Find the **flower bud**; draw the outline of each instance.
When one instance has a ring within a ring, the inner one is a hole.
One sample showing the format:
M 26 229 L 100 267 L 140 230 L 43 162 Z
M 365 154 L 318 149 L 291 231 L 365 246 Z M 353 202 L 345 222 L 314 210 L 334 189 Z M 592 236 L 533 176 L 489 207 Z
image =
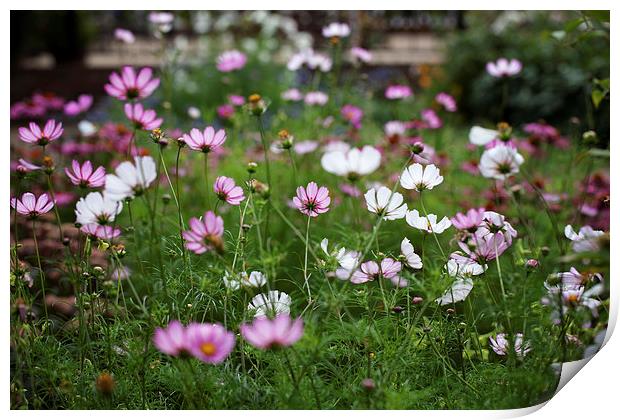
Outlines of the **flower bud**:
M 43 159 L 43 168 L 45 173 L 49 175 L 49 174 L 53 173 L 54 169 L 55 169 L 54 164 L 54 162 L 51 156 L 45 156 Z
M 258 166 L 259 165 L 255 162 L 249 162 L 247 165 L 247 171 L 250 175 L 251 174 L 255 173 Z
M 403 312 L 404 310 L 405 309 L 401 306 L 396 306 L 392 308 L 392 312 L 399 314 Z
M 587 131 L 582 134 L 582 139 L 585 145 L 594 145 L 599 142 L 598 141 L 598 137 L 595 131 L 591 130 Z
M 499 138 L 500 140 L 505 142 L 509 140 L 512 134 L 512 128 L 508 123 L 504 122 L 501 122 L 497 124 L 497 128 L 499 133 Z
M 542 255 L 545 256 L 549 255 L 550 251 L 550 248 L 546 246 L 542 246 L 540 250 Z
M 525 265 L 528 270 L 532 271 L 536 270 L 539 266 L 540 264 L 538 260 L 534 259 L 528 259 L 525 264 Z
M 102 372 L 97 378 L 95 384 L 97 391 L 101 394 L 105 396 L 109 396 L 113 393 L 115 386 L 115 382 L 113 378 L 110 374 L 106 372 Z
M 423 302 L 423 298 L 419 296 L 415 296 L 414 298 L 413 296 L 412 303 L 415 305 L 421 304 Z
M 370 378 L 366 378 L 361 381 L 361 383 L 362 387 L 367 391 L 371 391 L 375 389 L 376 386 L 374 380 Z
M 412 154 L 417 155 L 423 152 L 424 151 L 424 147 L 423 143 L 419 142 L 417 142 L 410 146 L 410 150 Z
M 168 193 L 162 195 L 162 201 L 164 204 L 168 204 L 171 200 L 171 198 L 170 194 L 166 194 Z
M 253 94 L 248 97 L 248 102 L 247 106 L 249 111 L 252 115 L 259 116 L 263 114 L 267 110 L 267 105 L 264 99 L 258 94 Z

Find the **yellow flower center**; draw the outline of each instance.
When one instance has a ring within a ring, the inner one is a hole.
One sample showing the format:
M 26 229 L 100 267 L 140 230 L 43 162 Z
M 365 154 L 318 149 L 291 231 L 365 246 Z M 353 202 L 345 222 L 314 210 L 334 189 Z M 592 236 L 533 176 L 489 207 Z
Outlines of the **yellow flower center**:
M 200 346 L 201 351 L 207 356 L 213 356 L 216 352 L 217 348 L 216 347 L 213 343 L 209 342 L 205 343 Z

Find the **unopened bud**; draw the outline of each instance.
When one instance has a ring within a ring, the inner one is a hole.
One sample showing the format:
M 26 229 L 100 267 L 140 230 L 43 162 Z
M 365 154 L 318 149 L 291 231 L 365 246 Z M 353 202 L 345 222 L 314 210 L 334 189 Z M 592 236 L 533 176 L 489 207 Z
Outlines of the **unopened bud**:
M 249 162 L 247 165 L 247 172 L 251 174 L 255 173 L 258 166 L 259 165 L 255 162 Z
M 587 145 L 593 145 L 597 143 L 598 141 L 598 137 L 595 131 L 591 130 L 587 131 L 582 134 L 582 138 L 583 142 Z
M 540 264 L 538 260 L 534 259 L 528 259 L 525 264 L 527 269 L 532 271 L 537 269 L 538 268 Z
M 370 378 L 366 378 L 362 380 L 361 384 L 363 388 L 367 391 L 371 391 L 375 389 L 376 386 L 374 380 Z

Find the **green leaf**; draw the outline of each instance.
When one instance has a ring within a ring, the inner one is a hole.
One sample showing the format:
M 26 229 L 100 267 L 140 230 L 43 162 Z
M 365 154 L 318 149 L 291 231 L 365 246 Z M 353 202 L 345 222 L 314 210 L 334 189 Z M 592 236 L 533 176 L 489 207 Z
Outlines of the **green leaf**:
M 601 102 L 604 98 L 606 95 L 606 93 L 600 90 L 596 89 L 592 91 L 591 98 L 592 96 L 592 101 L 596 108 L 598 108 Z

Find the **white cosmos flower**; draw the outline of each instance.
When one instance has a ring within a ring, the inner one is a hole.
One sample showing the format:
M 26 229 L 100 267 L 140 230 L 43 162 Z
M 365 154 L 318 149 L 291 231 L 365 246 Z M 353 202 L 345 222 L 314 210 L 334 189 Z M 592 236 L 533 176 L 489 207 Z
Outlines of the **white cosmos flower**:
M 447 291 L 440 297 L 435 302 L 441 305 L 445 305 L 465 300 L 471 291 L 473 287 L 473 281 L 468 278 L 456 279 Z
M 371 146 L 364 146 L 362 149 L 352 148 L 346 151 L 340 150 L 331 151 L 324 154 L 321 160 L 322 167 L 328 172 L 336 175 L 354 178 L 372 173 L 380 166 L 381 160 L 381 153 L 375 148 Z
M 233 276 L 226 272 L 223 278 L 226 287 L 232 290 L 238 290 L 241 286 L 259 288 L 267 283 L 267 279 L 266 275 L 260 272 L 256 271 L 252 271 L 249 276 L 246 271 L 240 272 L 237 276 Z
M 480 173 L 485 177 L 500 180 L 505 180 L 509 177 L 519 172 L 519 166 L 524 162 L 524 158 L 519 154 L 515 148 L 503 144 L 499 144 L 491 149 L 485 150 L 480 160 L 479 167 Z
M 367 191 L 364 196 L 366 201 L 368 210 L 383 217 L 384 220 L 391 220 L 402 219 L 405 215 L 407 211 L 407 205 L 403 203 L 403 195 L 397 192 L 393 192 L 388 188 L 384 186 L 377 188 L 372 188 Z
M 341 38 L 348 37 L 350 34 L 350 28 L 348 24 L 344 23 L 334 22 L 322 28 L 323 37 L 328 38 L 336 37 Z
M 486 271 L 487 265 L 483 266 L 465 257 L 461 258 L 458 258 L 458 254 L 453 254 L 446 264 L 445 268 L 449 276 L 459 279 L 470 278 L 471 276 L 480 275 Z
M 403 188 L 410 190 L 420 191 L 433 189 L 436 186 L 442 183 L 444 178 L 440 174 L 439 169 L 433 164 L 428 165 L 424 167 L 424 166 L 418 163 L 415 163 L 404 170 L 400 178 L 400 183 Z
M 134 163 L 127 161 L 122 163 L 117 166 L 115 173 L 106 175 L 105 194 L 114 200 L 120 201 L 129 198 L 133 198 L 137 195 L 139 195 L 157 178 L 155 162 L 151 156 L 135 157 Z
M 447 229 L 452 225 L 450 221 L 447 217 L 443 217 L 438 223 L 436 214 L 428 214 L 428 217 L 420 215 L 418 211 L 414 209 L 406 213 L 406 222 L 411 226 L 417 229 L 425 231 L 429 233 L 433 233 L 439 234 L 443 232 Z
M 254 317 L 273 316 L 280 314 L 290 314 L 290 306 L 292 302 L 290 296 L 284 292 L 275 290 L 270 292 L 256 295 L 249 304 L 248 309 L 252 311 L 256 311 Z
M 90 224 L 104 225 L 114 221 L 115 217 L 121 212 L 123 205 L 121 201 L 112 200 L 108 195 L 103 195 L 99 192 L 90 192 L 87 196 L 80 199 L 76 204 L 75 212 L 76 216 L 76 223 L 79 223 L 84 226 Z
M 485 145 L 493 140 L 498 137 L 498 133 L 496 130 L 488 129 L 478 126 L 474 126 L 470 129 L 469 136 L 469 140 L 472 144 L 481 146 Z
M 405 264 L 410 267 L 416 269 L 422 268 L 423 264 L 421 258 L 414 252 L 414 248 L 408 238 L 404 238 L 401 243 L 401 253 L 405 258 Z
M 328 249 L 328 244 L 329 242 L 327 238 L 324 238 L 320 243 L 321 248 L 327 256 L 335 258 L 341 268 L 343 268 L 346 270 L 351 270 L 357 266 L 358 260 L 358 253 L 355 251 L 348 251 L 343 247 L 340 248 L 330 253 Z
M 572 241 L 572 247 L 574 252 L 581 253 L 579 252 L 598 251 L 600 248 L 600 241 L 597 239 L 605 233 L 601 230 L 595 230 L 591 227 L 586 225 L 579 229 L 578 233 L 573 229 L 572 225 L 566 225 L 564 232 L 566 237 Z
M 249 286 L 257 288 L 261 287 L 267 283 L 267 279 L 266 275 L 261 272 L 256 271 L 252 271 L 248 277 L 246 278 L 242 278 L 242 283 L 244 283 L 248 285 Z

